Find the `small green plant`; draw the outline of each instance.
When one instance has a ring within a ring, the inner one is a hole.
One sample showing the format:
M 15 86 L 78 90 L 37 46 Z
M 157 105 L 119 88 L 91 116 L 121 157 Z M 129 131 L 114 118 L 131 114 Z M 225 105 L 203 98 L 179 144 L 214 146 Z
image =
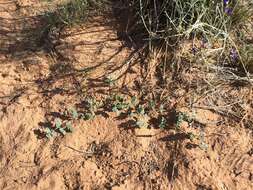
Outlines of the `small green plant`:
M 61 119 L 57 118 L 53 121 L 53 122 L 50 127 L 46 127 L 44 132 L 47 138 L 50 139 L 54 137 L 55 136 L 55 132 L 58 132 L 64 136 L 69 132 L 73 132 L 72 124 L 71 121 L 62 121 Z
M 195 141 L 193 140 L 196 139 L 198 137 L 196 135 L 190 132 L 189 134 L 188 132 L 188 136 L 191 141 Z
M 81 118 L 85 120 L 90 120 L 94 119 L 99 108 L 103 106 L 103 102 L 101 101 L 97 101 L 96 99 L 92 98 L 88 98 L 85 102 L 86 108 L 85 112 L 81 114 Z
M 61 119 L 57 118 L 55 120 L 55 126 L 56 130 L 58 130 L 62 135 L 66 135 L 67 132 L 73 132 L 72 123 L 69 121 L 63 122 Z
M 64 116 L 65 116 L 73 120 L 78 119 L 79 115 L 78 110 L 77 112 L 76 108 L 73 107 L 68 109 L 64 112 Z
M 70 121 L 66 123 L 66 131 L 69 132 L 73 132 L 73 129 L 71 121 Z
M 147 128 L 149 125 L 150 117 L 146 114 L 138 114 L 134 116 L 135 122 L 137 127 L 142 128 Z
M 191 123 L 193 120 L 187 113 L 183 112 L 179 112 L 177 115 L 176 124 L 176 129 L 179 129 L 181 124 L 182 124 L 183 121 L 185 121 L 189 123 Z
M 54 131 L 50 128 L 48 126 L 45 130 L 45 134 L 48 139 L 49 139 L 53 138 L 54 134 Z
M 205 135 L 204 130 L 202 127 L 199 135 L 198 135 L 191 132 L 186 134 L 188 135 L 188 138 L 192 141 L 194 141 L 194 139 L 197 139 L 199 142 L 198 146 L 203 150 L 207 150 L 208 146 L 208 145 L 205 141 Z M 184 112 L 179 112 L 177 116 L 176 129 L 180 130 L 180 126 L 183 121 L 185 121 L 189 123 L 193 123 L 194 120 L 186 113 Z
M 161 113 L 162 115 L 165 111 L 164 106 L 162 103 L 159 108 L 160 115 Z
M 146 114 L 145 113 L 145 111 L 144 106 L 140 105 L 139 105 L 136 110 L 136 113 L 142 115 Z
M 115 95 L 113 100 L 112 103 L 112 111 L 117 113 L 118 114 L 121 112 L 119 111 L 128 110 L 130 106 L 130 105 L 123 96 L 119 95 Z
M 132 116 L 134 120 L 137 127 L 142 128 L 147 128 L 149 126 L 149 122 L 151 118 L 148 116 L 149 115 L 145 113 L 145 111 L 144 106 L 140 105 L 138 105 L 135 112 L 132 113 Z
M 137 97 L 136 96 L 132 96 L 134 97 L 131 97 L 130 107 L 133 108 L 135 108 L 139 103 L 139 101 Z
M 84 113 L 86 114 L 82 114 L 82 119 L 87 120 L 93 120 L 95 118 L 95 114 L 93 113 Z
M 161 129 L 165 129 L 166 127 L 167 122 L 164 116 L 162 116 L 160 120 L 159 127 Z
M 78 119 L 78 113 L 76 109 L 75 108 L 71 108 L 69 111 L 74 119 Z
M 155 106 L 156 104 L 154 100 L 150 100 L 148 104 L 149 109 L 151 110 L 155 110 Z
M 56 119 L 55 122 L 55 126 L 58 131 L 63 135 L 67 134 L 66 133 L 65 129 L 63 127 L 62 121 L 60 119 Z
M 55 132 L 59 132 L 61 134 L 65 136 L 68 132 L 69 133 L 73 132 L 73 124 L 72 126 L 73 120 L 77 120 L 79 117 L 79 115 L 76 109 L 72 107 L 72 108 L 65 110 L 62 115 L 63 117 L 62 119 L 58 118 L 55 118 L 51 123 L 49 127 L 46 127 L 44 132 L 47 138 L 50 139 L 55 135 Z
M 105 83 L 109 85 L 110 87 L 115 85 L 115 80 L 114 80 L 111 78 L 107 77 L 106 79 L 105 77 Z

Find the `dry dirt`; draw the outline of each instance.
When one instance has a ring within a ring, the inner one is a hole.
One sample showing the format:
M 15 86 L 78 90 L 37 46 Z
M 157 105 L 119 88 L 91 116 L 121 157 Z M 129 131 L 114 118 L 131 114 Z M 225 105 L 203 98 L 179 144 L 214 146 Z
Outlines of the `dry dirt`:
M 187 132 L 204 130 L 206 149 L 200 148 L 197 141 L 191 141 L 180 133 L 176 133 L 172 130 L 150 129 L 136 129 L 126 126 L 127 122 L 118 118 L 115 114 L 109 112 L 98 115 L 94 120 L 88 121 L 77 120 L 74 124 L 74 132 L 63 137 L 59 135 L 50 140 L 41 136 L 40 131 L 51 117 L 59 117 L 63 109 L 80 104 L 85 93 L 90 93 L 97 97 L 104 96 L 108 91 L 108 87 L 102 85 L 104 76 L 118 77 L 124 73 L 118 84 L 130 91 L 135 87 L 133 81 L 138 81 L 140 68 L 136 65 L 131 70 L 124 64 L 134 51 L 118 38 L 116 23 L 113 19 L 96 18 L 80 27 L 64 31 L 60 43 L 55 46 L 58 53 L 63 57 L 57 61 L 54 56 L 35 46 L 32 37 L 27 39 L 27 33 L 36 27 L 36 16 L 47 3 L 35 0 L 0 0 L 0 57 L 1 63 L 0 76 L 0 189 L 90 189 L 136 190 L 141 189 L 217 190 L 248 190 L 253 189 L 253 149 L 252 130 L 246 129 L 240 126 L 228 126 L 225 119 L 209 111 L 201 110 L 196 110 L 197 120 L 206 123 L 204 128 L 192 128 L 185 123 L 181 125 Z M 81 70 L 88 67 L 93 69 L 92 73 L 86 74 Z

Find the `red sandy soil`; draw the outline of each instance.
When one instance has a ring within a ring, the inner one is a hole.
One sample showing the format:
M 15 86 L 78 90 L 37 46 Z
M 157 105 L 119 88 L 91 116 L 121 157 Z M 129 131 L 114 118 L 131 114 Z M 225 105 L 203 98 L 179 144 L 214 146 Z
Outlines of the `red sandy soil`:
M 176 134 L 173 130 L 149 129 L 137 129 L 129 130 L 124 128 L 125 119 L 119 120 L 115 114 L 109 112 L 105 114 L 98 115 L 94 120 L 88 121 L 77 120 L 74 124 L 74 131 L 63 137 L 59 135 L 52 139 L 40 138 L 39 130 L 44 126 L 47 121 L 67 108 L 80 103 L 84 93 L 90 93 L 97 97 L 101 97 L 100 92 L 109 90 L 101 85 L 101 78 L 108 75 L 117 76 L 128 69 L 121 66 L 133 50 L 118 39 L 114 19 L 95 18 L 82 26 L 65 31 L 60 42 L 56 47 L 57 52 L 63 56 L 62 61 L 56 61 L 53 56 L 40 49 L 29 50 L 33 40 L 24 39 L 25 29 L 36 25 L 36 16 L 48 3 L 35 0 L 0 0 L 0 58 L 1 62 L 0 77 L 0 189 L 37 189 L 41 190 L 64 189 L 97 189 L 130 190 L 147 189 L 210 190 L 248 190 L 253 189 L 253 148 L 252 131 L 241 127 L 228 126 L 225 122 L 218 124 L 223 118 L 209 111 L 197 110 L 196 116 L 198 121 L 206 123 L 205 130 L 205 143 L 209 146 L 205 151 L 181 134 Z M 118 85 L 126 85 L 131 88 L 133 81 L 138 80 L 139 69 L 137 65 L 132 71 L 126 74 L 125 78 L 119 81 Z M 93 71 L 88 75 L 80 73 L 61 74 L 61 67 L 69 69 L 81 69 L 87 67 L 94 67 Z M 198 131 L 201 129 L 192 129 L 184 122 L 181 127 L 188 131 Z M 82 89 L 87 84 L 89 88 Z

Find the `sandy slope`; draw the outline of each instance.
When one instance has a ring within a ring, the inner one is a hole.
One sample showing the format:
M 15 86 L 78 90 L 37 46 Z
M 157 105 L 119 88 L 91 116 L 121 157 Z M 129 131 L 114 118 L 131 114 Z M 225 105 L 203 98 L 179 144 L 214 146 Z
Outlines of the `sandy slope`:
M 64 109 L 79 104 L 83 99 L 83 93 L 91 93 L 98 98 L 108 92 L 107 88 L 102 85 L 103 76 L 108 76 L 114 69 L 126 71 L 122 65 L 127 57 L 131 54 L 132 50 L 124 46 L 123 42 L 118 39 L 114 21 L 98 18 L 82 27 L 65 32 L 61 39 L 61 43 L 56 46 L 57 51 L 63 56 L 63 60 L 55 60 L 50 55 L 34 45 L 32 39 L 27 40 L 24 29 L 34 26 L 36 22 L 36 18 L 27 17 L 37 15 L 36 10 L 46 3 L 39 4 L 40 1 L 18 1 L 0 0 L 0 58 L 1 62 L 0 77 L 0 189 L 115 189 L 165 189 L 186 189 L 248 190 L 253 189 L 253 147 L 252 132 L 241 127 L 230 127 L 223 122 L 219 125 L 209 124 L 205 125 L 205 143 L 209 145 L 205 151 L 189 140 L 169 130 L 165 131 L 158 129 L 126 129 L 126 120 L 121 120 L 114 114 L 108 112 L 100 115 L 91 121 L 74 121 L 74 132 L 63 137 L 59 134 L 53 139 L 41 138 L 40 130 L 53 118 L 59 116 Z M 121 80 L 119 84 L 130 88 L 134 86 L 133 81 L 138 80 L 138 66 Z M 213 123 L 224 119 L 210 112 L 200 110 L 197 116 L 200 121 L 209 119 Z M 94 70 L 87 76 L 74 71 L 91 66 Z M 190 132 L 201 130 L 184 125 L 183 127 Z M 83 90 L 82 85 L 89 85 Z

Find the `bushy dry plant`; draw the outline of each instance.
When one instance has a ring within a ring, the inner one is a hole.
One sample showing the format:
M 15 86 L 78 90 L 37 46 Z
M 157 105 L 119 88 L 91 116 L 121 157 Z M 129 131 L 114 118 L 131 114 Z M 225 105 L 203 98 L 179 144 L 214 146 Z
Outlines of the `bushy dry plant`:
M 208 63 L 217 62 L 227 63 L 235 65 L 236 64 L 243 68 L 244 71 L 250 67 L 251 61 L 250 57 L 252 50 L 252 44 L 247 43 L 247 34 L 252 26 L 253 3 L 249 1 L 239 0 L 130 0 L 130 6 L 135 15 L 135 28 L 150 45 L 160 46 L 164 48 L 167 52 L 176 51 L 183 54 L 182 57 L 189 59 L 193 55 L 200 54 L 203 58 L 202 62 Z M 186 51 L 190 53 L 190 57 L 185 55 L 181 51 L 185 51 L 187 44 L 191 44 Z M 243 35 L 245 39 L 241 39 Z

